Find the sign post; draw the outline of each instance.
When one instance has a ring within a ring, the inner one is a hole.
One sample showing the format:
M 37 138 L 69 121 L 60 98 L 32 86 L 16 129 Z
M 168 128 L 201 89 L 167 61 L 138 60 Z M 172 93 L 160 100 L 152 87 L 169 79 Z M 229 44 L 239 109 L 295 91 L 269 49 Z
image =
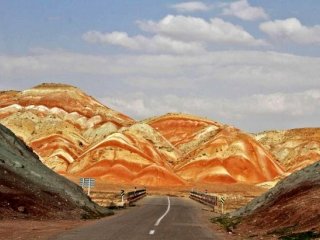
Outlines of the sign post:
M 80 186 L 84 188 L 87 188 L 87 192 L 88 190 L 87 194 L 90 196 L 91 187 L 92 189 L 95 185 L 95 179 L 93 178 L 80 178 Z
M 220 198 L 221 207 L 221 211 L 223 215 L 224 213 L 224 205 L 225 199 L 222 195 Z
M 121 190 L 120 193 L 122 203 L 124 203 L 124 194 L 125 196 L 124 190 Z

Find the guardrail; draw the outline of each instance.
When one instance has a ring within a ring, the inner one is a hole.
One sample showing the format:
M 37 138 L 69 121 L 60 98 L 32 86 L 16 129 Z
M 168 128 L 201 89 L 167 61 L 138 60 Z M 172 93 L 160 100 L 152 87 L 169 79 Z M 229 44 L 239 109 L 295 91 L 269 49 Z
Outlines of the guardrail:
M 218 198 L 217 196 L 207 195 L 209 194 L 193 191 L 191 191 L 189 196 L 190 198 L 199 202 L 206 205 L 213 207 L 218 205 Z
M 141 190 L 137 190 L 129 192 L 126 195 L 126 200 L 129 204 L 130 205 L 132 203 L 137 201 L 142 198 L 146 196 L 146 189 L 139 189 Z

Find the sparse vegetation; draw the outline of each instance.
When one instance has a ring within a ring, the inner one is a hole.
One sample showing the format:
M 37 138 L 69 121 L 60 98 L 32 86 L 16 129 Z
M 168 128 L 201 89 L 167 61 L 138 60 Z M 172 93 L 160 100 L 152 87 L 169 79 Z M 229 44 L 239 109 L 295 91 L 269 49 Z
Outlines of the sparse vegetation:
M 216 217 L 211 219 L 211 222 L 219 224 L 228 232 L 233 232 L 233 231 L 241 221 L 241 217 L 232 217 L 228 215 L 221 215 L 223 216 Z

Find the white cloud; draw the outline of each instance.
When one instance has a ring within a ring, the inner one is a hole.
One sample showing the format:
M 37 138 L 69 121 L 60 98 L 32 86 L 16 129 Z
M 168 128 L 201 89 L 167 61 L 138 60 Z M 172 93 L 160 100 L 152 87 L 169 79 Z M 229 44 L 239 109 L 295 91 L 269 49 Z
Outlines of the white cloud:
M 214 18 L 207 22 L 205 19 L 193 17 L 188 17 L 180 15 L 169 15 L 157 22 L 151 21 L 137 21 L 138 25 L 142 30 L 155 34 L 149 38 L 143 35 L 130 36 L 125 32 L 120 32 L 102 33 L 98 31 L 89 31 L 83 34 L 82 38 L 86 41 L 91 43 L 108 44 L 119 46 L 128 49 L 142 52 L 163 53 L 176 53 L 180 54 L 201 53 L 215 44 L 236 46 L 267 46 L 266 42 L 263 40 L 254 38 L 251 34 L 246 31 L 240 26 L 227 22 L 219 18 Z
M 286 88 L 293 86 L 297 88 L 306 87 L 315 87 L 319 85 L 320 67 L 320 58 L 314 57 L 306 57 L 273 52 L 253 51 L 226 51 L 207 53 L 196 55 L 91 55 L 65 51 L 49 50 L 38 50 L 24 56 L 12 56 L 0 55 L 0 83 L 15 79 L 46 78 L 50 76 L 60 78 L 65 76 L 72 79 L 79 79 L 89 76 L 93 79 L 118 79 L 141 86 L 164 87 L 178 86 L 191 88 L 200 83 L 214 84 L 220 83 L 236 85 L 247 88 L 254 86 L 270 88 Z
M 148 95 L 147 93 L 131 94 L 107 95 L 109 96 L 99 100 L 105 104 L 133 116 L 139 120 L 154 116 L 165 114 L 169 112 L 182 112 L 201 116 L 225 123 L 231 124 L 252 131 L 260 131 L 270 129 L 276 129 L 300 127 L 318 127 L 318 120 L 320 116 L 319 107 L 320 109 L 320 88 L 306 91 L 289 93 L 280 92 L 268 94 L 255 94 L 245 97 L 231 98 L 211 96 L 201 96 L 179 95 L 170 94 L 156 95 Z
M 261 130 L 270 128 L 315 126 L 319 124 L 320 114 L 320 85 L 319 81 L 320 71 L 320 58 L 291 55 L 273 52 L 253 51 L 225 51 L 192 55 L 137 55 L 90 55 L 58 50 L 38 49 L 29 54 L 20 56 L 12 56 L 0 55 L 0 83 L 7 89 L 18 89 L 32 86 L 41 82 L 62 82 L 75 84 L 96 97 L 98 91 L 101 97 L 107 95 L 103 102 L 126 114 L 140 119 L 168 112 L 186 112 L 208 117 L 222 122 L 231 123 L 245 129 L 256 129 Z M 140 95 L 131 94 L 135 92 L 144 92 Z
M 199 1 L 192 1 L 188 2 L 184 2 L 176 4 L 170 6 L 170 8 L 172 8 L 179 12 L 191 12 L 202 11 L 206 11 L 210 10 L 210 7 L 204 3 Z
M 298 19 L 294 18 L 289 18 L 284 20 L 280 20 L 270 21 L 260 24 L 260 29 L 271 37 L 275 39 L 280 41 L 287 40 L 297 43 L 302 44 L 320 44 L 320 25 L 316 25 L 311 27 L 304 26 Z
M 169 15 L 157 22 L 151 21 L 138 21 L 138 24 L 141 29 L 145 31 L 155 33 L 172 38 L 177 40 L 184 41 L 197 41 L 209 43 L 232 44 L 255 46 L 259 46 L 267 44 L 263 40 L 255 39 L 251 34 L 244 30 L 241 26 L 230 23 L 223 20 L 219 18 L 214 18 L 207 22 L 205 19 L 193 17 L 188 16 L 188 17 L 180 15 L 175 16 Z
M 199 115 L 230 124 L 241 125 L 254 130 L 259 131 L 263 130 L 262 126 L 265 124 L 262 119 L 282 119 L 281 123 L 272 122 L 269 126 L 274 126 L 278 125 L 290 127 L 290 122 L 298 122 L 301 118 L 309 119 L 309 123 L 305 127 L 318 124 L 316 119 L 320 116 L 319 107 L 320 109 L 320 89 L 314 89 L 300 92 L 286 93 L 280 92 L 269 94 L 255 94 L 247 97 L 231 98 L 221 98 L 213 96 L 208 97 L 202 96 L 195 97 L 187 96 L 179 96 L 171 94 L 157 95 L 150 95 L 143 93 L 129 94 L 114 96 L 109 96 L 99 99 L 102 103 L 126 113 L 140 120 L 154 116 L 165 114 L 169 112 L 180 112 Z
M 94 43 L 109 44 L 116 45 L 132 50 L 136 50 L 148 52 L 174 53 L 179 53 L 183 54 L 190 53 L 196 53 L 204 51 L 203 47 L 200 43 L 192 42 L 184 42 L 172 39 L 171 38 L 159 35 L 156 35 L 150 38 L 144 37 L 146 36 L 138 35 L 133 37 L 129 37 L 127 33 L 123 32 L 102 33 L 97 31 L 89 31 L 83 35 L 83 39 L 88 42 Z
M 92 43 L 101 43 L 117 45 L 127 48 L 132 49 L 138 49 L 141 47 L 138 42 L 137 40 L 137 36 L 136 39 L 132 38 L 129 37 L 127 33 L 123 32 L 102 33 L 97 31 L 90 31 L 83 34 L 82 38 L 86 41 Z
M 241 0 L 228 4 L 223 10 L 223 14 L 225 15 L 229 15 L 237 17 L 243 20 L 254 21 L 252 20 L 266 19 L 269 17 L 268 16 L 262 7 L 254 7 L 249 4 L 247 0 Z
M 293 116 L 311 115 L 315 113 L 320 106 L 320 89 L 314 89 L 301 92 L 287 93 L 278 92 L 271 94 L 256 94 L 249 97 L 242 98 L 236 105 L 238 109 L 236 110 L 240 113 L 257 114 L 285 114 L 289 116 Z

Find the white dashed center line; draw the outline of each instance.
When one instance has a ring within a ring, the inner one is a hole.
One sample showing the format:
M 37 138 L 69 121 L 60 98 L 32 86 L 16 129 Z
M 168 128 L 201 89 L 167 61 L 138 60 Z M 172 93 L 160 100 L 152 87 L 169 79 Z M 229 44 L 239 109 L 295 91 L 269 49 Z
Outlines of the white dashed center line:
M 154 226 L 158 226 L 165 216 L 169 213 L 170 209 L 170 199 L 171 198 L 167 197 L 168 201 L 168 206 L 166 211 L 156 222 Z M 154 235 L 155 231 L 156 230 L 150 230 L 149 233 L 149 235 Z
M 170 209 L 170 199 L 168 196 L 167 200 L 168 198 L 168 206 L 166 212 L 156 221 L 155 226 L 158 226 L 164 217 L 169 213 Z

